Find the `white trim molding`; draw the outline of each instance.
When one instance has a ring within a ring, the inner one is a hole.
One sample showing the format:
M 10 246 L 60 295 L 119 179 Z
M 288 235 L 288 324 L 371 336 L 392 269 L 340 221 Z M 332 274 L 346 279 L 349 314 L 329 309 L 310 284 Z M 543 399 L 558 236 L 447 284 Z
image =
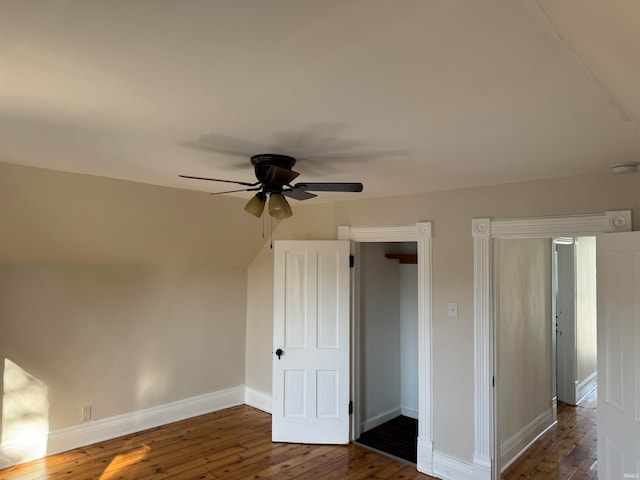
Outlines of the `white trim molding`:
M 397 416 L 401 415 L 401 411 L 400 407 L 395 409 L 391 410 L 375 416 L 364 421 L 362 427 L 362 431 L 367 431 L 378 426 L 383 424 L 392 419 L 397 417 Z
M 475 350 L 474 373 L 475 379 L 474 390 L 475 400 L 474 404 L 475 426 L 474 432 L 475 448 L 473 460 L 474 466 L 474 478 L 480 480 L 491 480 L 493 449 L 493 370 L 493 330 L 490 321 L 491 317 L 490 304 L 490 278 L 491 270 L 489 265 L 490 257 L 489 251 L 490 247 L 491 222 L 489 218 L 473 219 L 472 230 L 474 238 L 474 318 L 474 338 Z
M 517 219 L 503 219 L 477 218 L 472 221 L 472 233 L 474 240 L 474 390 L 475 435 L 474 464 L 474 478 L 480 480 L 489 480 L 497 478 L 499 472 L 496 472 L 495 403 L 493 383 L 494 367 L 494 325 L 491 282 L 492 274 L 492 264 L 491 245 L 493 238 L 547 238 L 593 236 L 604 233 L 631 231 L 631 210 L 617 210 L 597 214 Z
M 489 227 L 491 237 L 508 238 L 544 238 L 593 236 L 604 233 L 624 232 L 631 231 L 631 210 L 611 211 L 598 214 L 551 217 L 547 217 L 516 219 L 482 219 L 491 222 Z
M 591 375 L 581 382 L 575 381 L 575 392 L 576 404 L 579 405 L 586 397 L 590 393 L 597 388 L 597 372 L 593 372 Z
M 418 420 L 418 410 L 413 408 L 401 407 L 401 415 L 411 418 Z
M 338 226 L 338 240 L 349 240 L 357 242 L 410 242 L 417 241 L 421 238 L 431 238 L 431 222 L 422 222 L 414 225 L 404 226 L 357 227 L 347 226 Z
M 503 442 L 500 446 L 500 456 L 501 474 L 514 462 L 536 441 L 558 423 L 553 418 L 553 410 L 550 409 L 543 412 L 520 430 Z
M 69 450 L 151 428 L 238 405 L 244 404 L 245 387 L 242 385 L 231 388 L 197 396 L 141 410 L 97 420 L 49 432 L 45 456 Z M 36 458 L 25 458 L 23 454 L 31 446 L 23 444 L 0 444 L 0 469 Z
M 272 395 L 263 392 L 250 387 L 246 387 L 245 396 L 245 404 L 270 414 L 272 413 Z
M 412 225 L 401 226 L 360 227 L 344 226 L 338 227 L 338 239 L 356 242 L 417 242 L 418 260 L 418 316 L 419 320 L 418 333 L 419 338 L 418 359 L 419 390 L 418 401 L 418 430 L 417 467 L 418 471 L 428 474 L 433 474 L 433 379 L 432 314 L 432 279 L 431 274 L 432 252 L 432 233 L 431 222 L 420 222 Z M 356 370 L 355 375 L 357 384 L 358 373 Z M 359 261 L 356 257 L 356 269 Z
M 469 463 L 436 451 L 434 454 L 434 474 L 439 478 L 447 480 L 472 480 L 474 477 L 474 466 Z

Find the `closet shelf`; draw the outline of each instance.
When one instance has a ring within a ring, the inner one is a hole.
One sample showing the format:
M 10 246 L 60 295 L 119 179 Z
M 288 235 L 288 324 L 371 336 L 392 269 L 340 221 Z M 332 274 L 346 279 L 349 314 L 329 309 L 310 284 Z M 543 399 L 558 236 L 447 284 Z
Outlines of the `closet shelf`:
M 417 264 L 417 254 L 405 254 L 399 253 L 395 254 L 393 253 L 392 253 L 385 254 L 385 257 L 391 259 L 398 259 L 400 264 Z

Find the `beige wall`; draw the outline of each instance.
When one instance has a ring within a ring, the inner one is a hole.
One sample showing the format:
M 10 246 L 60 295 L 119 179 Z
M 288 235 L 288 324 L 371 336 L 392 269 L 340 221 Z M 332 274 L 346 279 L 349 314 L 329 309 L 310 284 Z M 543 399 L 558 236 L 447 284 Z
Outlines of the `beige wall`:
M 281 239 L 336 239 L 338 225 L 401 225 L 424 221 L 433 221 L 433 275 L 434 395 L 434 444 L 437 451 L 471 462 L 474 450 L 473 439 L 473 243 L 471 233 L 471 220 L 475 217 L 523 217 L 600 212 L 610 209 L 633 209 L 633 229 L 640 229 L 640 174 L 620 175 L 599 175 L 546 180 L 452 191 L 305 206 L 301 204 L 294 206 L 294 217 L 286 221 L 289 232 L 282 232 Z M 271 363 L 270 359 L 272 318 L 266 318 L 272 311 L 271 292 L 264 292 L 273 286 L 250 281 L 247 303 L 260 316 L 247 316 L 247 329 L 253 329 L 253 323 L 258 322 L 266 337 L 247 339 L 247 372 L 251 372 L 251 378 L 271 378 Z M 248 277 L 272 276 L 272 262 L 255 260 Z M 457 301 L 459 318 L 453 320 L 447 317 L 447 301 Z M 268 388 L 263 381 L 262 389 Z
M 6 358 L 46 384 L 49 394 L 49 423 L 52 430 L 80 423 L 80 406 L 92 403 L 94 418 L 103 418 L 244 384 L 247 267 L 263 243 L 260 222 L 242 212 L 243 199 L 208 196 L 205 192 L 195 192 L 5 164 L 0 164 L 0 366 Z
M 2 321 L 0 340 L 0 357 L 11 361 L 46 385 L 48 392 L 50 430 L 54 430 L 81 423 L 80 410 L 83 405 L 91 404 L 94 419 L 104 418 L 244 384 L 245 293 L 246 283 L 245 272 L 240 269 L 217 270 L 189 268 L 100 265 L 0 265 L 0 317 Z
M 251 296 L 247 295 L 246 342 L 246 368 L 245 377 L 247 386 L 263 394 L 270 395 L 272 390 L 272 373 L 273 347 L 273 306 L 274 284 L 273 265 L 274 259 L 270 241 L 290 238 L 292 222 L 284 220 L 273 233 L 273 238 L 266 242 L 247 269 L 247 292 L 252 292 Z
M 576 360 L 577 382 L 582 383 L 597 371 L 597 347 L 596 343 L 597 317 L 596 290 L 596 237 L 583 237 L 576 240 L 575 250 L 576 280 L 576 350 L 577 356 Z
M 246 268 L 264 242 L 261 233 L 261 222 L 242 211 L 245 200 L 226 196 L 210 196 L 205 192 L 182 190 L 92 176 L 67 173 L 0 163 L 0 263 L 69 263 L 197 266 L 201 267 Z
M 555 347 L 552 341 L 552 239 L 495 239 L 494 244 L 495 302 L 497 363 L 496 374 L 497 408 L 497 440 L 500 447 L 499 469 L 504 466 L 518 455 L 523 448 L 552 423 L 552 401 L 555 377 L 552 370 L 552 353 Z M 521 439 L 523 431 L 529 431 L 528 435 Z M 544 423 L 536 420 L 543 417 Z

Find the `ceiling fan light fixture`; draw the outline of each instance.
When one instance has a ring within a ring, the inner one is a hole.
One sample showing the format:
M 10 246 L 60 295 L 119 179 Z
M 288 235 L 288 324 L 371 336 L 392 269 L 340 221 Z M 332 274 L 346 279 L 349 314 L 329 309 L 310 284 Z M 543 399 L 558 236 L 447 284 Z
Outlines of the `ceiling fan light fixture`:
M 264 219 L 264 210 L 268 199 L 268 212 L 271 217 L 280 220 L 292 217 L 292 210 L 285 196 L 298 201 L 308 200 L 318 196 L 312 192 L 363 192 L 363 183 L 355 182 L 324 182 L 298 183 L 292 186 L 291 182 L 300 174 L 290 169 L 296 164 L 296 159 L 290 156 L 279 154 L 259 154 L 251 156 L 251 163 L 254 167 L 257 181 L 252 183 L 241 181 L 186 175 L 178 175 L 182 178 L 234 184 L 246 187 L 238 189 L 210 193 L 210 195 L 218 195 L 239 192 L 257 192 L 245 205 L 244 210 L 255 217 Z
M 259 192 L 251 198 L 247 203 L 244 208 L 245 211 L 254 216 L 258 218 L 261 217 L 262 213 L 263 213 L 266 201 L 266 196 L 263 192 Z
M 292 211 L 290 206 L 282 194 L 277 192 L 273 192 L 275 193 L 271 193 L 269 201 L 269 212 L 270 216 L 276 219 L 283 219 L 288 218 L 292 216 Z

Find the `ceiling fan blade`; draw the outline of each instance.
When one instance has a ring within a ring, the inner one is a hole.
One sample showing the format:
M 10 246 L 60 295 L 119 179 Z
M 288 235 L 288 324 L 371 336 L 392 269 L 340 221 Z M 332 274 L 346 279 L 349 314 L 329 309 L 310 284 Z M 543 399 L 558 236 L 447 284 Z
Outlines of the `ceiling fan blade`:
M 289 185 L 291 181 L 292 181 L 299 176 L 299 173 L 285 168 L 274 165 L 271 165 L 267 173 L 266 178 L 266 182 L 275 182 L 280 183 L 284 185 Z
M 216 153 L 241 157 L 246 159 L 248 153 L 236 151 L 231 149 L 226 149 L 222 147 L 216 147 L 209 145 L 200 143 L 196 141 L 186 141 L 179 144 L 182 147 L 189 148 L 189 149 Z
M 206 147 L 213 151 L 219 151 L 223 153 L 230 153 L 241 154 L 246 157 L 262 152 L 272 152 L 277 153 L 281 150 L 272 145 L 267 145 L 222 135 L 212 134 L 208 134 L 198 139 L 195 143 L 200 145 Z
M 183 175 L 178 175 L 179 177 L 189 179 L 212 181 L 237 184 L 252 187 L 254 187 L 260 184 L 260 182 L 250 183 L 246 182 L 234 181 L 230 180 L 218 179 L 202 177 Z
M 325 149 L 329 144 L 335 149 L 334 144 L 339 141 L 339 137 L 345 130 L 348 125 L 341 123 L 317 123 L 308 125 L 300 132 L 292 132 L 285 138 L 278 137 L 280 145 L 289 145 L 291 154 L 296 158 L 308 156 Z
M 240 192 L 253 191 L 258 191 L 262 188 L 258 187 L 256 188 L 241 189 L 219 192 L 213 192 L 208 194 L 211 195 L 218 195 L 232 193 Z
M 377 158 L 383 158 L 403 156 L 408 156 L 409 150 L 399 149 L 393 150 L 365 151 L 342 151 L 328 150 L 315 154 L 312 159 L 331 161 L 338 161 L 343 160 L 347 161 L 363 159 L 365 160 L 369 160 Z
M 283 195 L 300 201 L 310 199 L 318 196 L 314 194 L 300 189 L 293 189 L 289 190 L 283 190 Z
M 333 183 L 329 182 L 324 182 L 322 183 L 297 183 L 294 187 L 294 189 L 298 189 L 306 191 L 315 191 L 338 192 L 363 192 L 363 184 L 354 182 L 337 182 Z

